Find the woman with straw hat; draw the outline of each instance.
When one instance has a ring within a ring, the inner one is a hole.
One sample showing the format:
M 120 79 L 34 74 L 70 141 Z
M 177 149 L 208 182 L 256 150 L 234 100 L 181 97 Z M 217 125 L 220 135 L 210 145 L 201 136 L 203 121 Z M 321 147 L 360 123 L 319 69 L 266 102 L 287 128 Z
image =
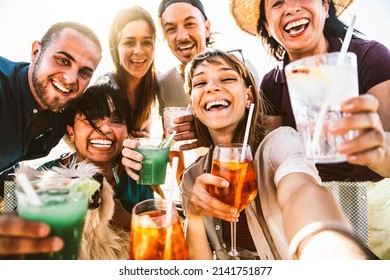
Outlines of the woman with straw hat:
M 283 67 L 289 63 L 298 59 L 312 55 L 330 52 L 340 51 L 346 32 L 348 27 L 337 17 L 354 1 L 350 0 L 287 0 L 283 1 L 263 0 L 231 0 L 230 7 L 231 12 L 238 26 L 244 31 L 252 35 L 261 37 L 262 42 L 267 52 L 280 62 L 276 67 L 264 76 L 261 88 L 271 105 L 267 113 L 274 128 L 282 125 L 286 125 L 296 128 Z M 356 53 L 358 61 L 359 95 L 369 93 L 375 96 L 379 102 L 378 112 L 385 131 L 390 131 L 390 111 L 387 109 L 390 105 L 390 51 L 380 43 L 359 38 L 360 32 L 354 30 L 348 51 Z M 338 164 L 316 164 L 322 180 L 330 186 L 340 186 L 340 182 L 351 181 L 364 184 L 366 189 L 368 181 L 378 182 L 384 178 L 365 166 L 346 163 Z M 364 239 L 368 244 L 368 235 Z
M 184 208 L 187 215 L 187 224 L 186 235 L 191 259 L 228 259 L 225 242 L 229 242 L 230 222 L 237 221 L 237 246 L 254 252 L 261 259 L 289 259 L 294 257 L 298 259 L 329 259 L 334 258 L 363 259 L 371 257 L 353 235 L 345 218 L 336 202 L 328 192 L 319 186 L 320 179 L 314 165 L 304 161 L 301 144 L 296 131 L 289 127 L 280 127 L 265 136 L 265 124 L 262 116 L 264 104 L 253 75 L 243 63 L 232 54 L 215 49 L 198 55 L 187 66 L 185 88 L 190 97 L 190 107 L 196 117 L 196 129 L 201 141 L 211 146 L 209 152 L 199 159 L 184 172 L 181 187 Z M 254 153 L 254 162 L 259 194 L 240 214 L 238 221 L 237 209 L 211 196 L 208 190 L 210 185 L 226 188 L 229 183 L 224 178 L 210 174 L 214 145 L 245 141 L 246 125 L 250 120 L 250 128 L 248 142 Z M 249 109 L 252 103 L 256 108 L 251 119 Z M 323 247 L 325 239 L 328 244 Z

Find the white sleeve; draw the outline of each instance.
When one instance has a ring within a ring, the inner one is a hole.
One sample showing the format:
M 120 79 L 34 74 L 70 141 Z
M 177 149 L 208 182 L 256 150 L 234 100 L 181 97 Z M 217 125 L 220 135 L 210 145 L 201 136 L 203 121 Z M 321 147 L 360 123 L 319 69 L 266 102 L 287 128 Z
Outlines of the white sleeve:
M 320 184 L 322 183 L 314 163 L 305 160 L 304 150 L 297 131 L 289 127 L 280 127 L 266 136 L 262 143 L 264 146 L 262 156 L 268 158 L 262 162 L 268 162 L 272 167 L 275 173 L 274 178 L 274 182 L 276 186 L 283 177 L 289 174 L 299 172 L 305 173 L 313 177 Z

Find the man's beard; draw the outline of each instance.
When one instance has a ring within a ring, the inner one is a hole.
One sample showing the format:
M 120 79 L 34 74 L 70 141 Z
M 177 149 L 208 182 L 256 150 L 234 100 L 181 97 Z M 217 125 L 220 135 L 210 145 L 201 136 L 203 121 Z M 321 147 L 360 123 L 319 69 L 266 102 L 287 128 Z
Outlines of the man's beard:
M 39 79 L 40 57 L 38 57 L 37 61 L 34 67 L 32 75 L 32 83 L 38 99 L 39 99 L 39 101 L 44 107 L 49 109 L 54 112 L 61 112 L 68 107 L 69 103 L 69 102 L 64 103 L 60 101 L 60 98 L 56 97 L 50 101 L 47 95 L 47 87 L 43 85 L 43 84 Z

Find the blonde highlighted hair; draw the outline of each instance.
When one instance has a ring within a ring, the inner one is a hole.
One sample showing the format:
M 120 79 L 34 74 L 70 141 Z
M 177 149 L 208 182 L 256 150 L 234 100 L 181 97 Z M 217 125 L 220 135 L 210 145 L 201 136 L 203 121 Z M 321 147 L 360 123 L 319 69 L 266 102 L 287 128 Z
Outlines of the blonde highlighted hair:
M 245 64 L 233 54 L 217 49 L 212 49 L 199 54 L 186 66 L 185 83 L 184 85 L 185 91 L 189 96 L 191 95 L 194 70 L 204 61 L 205 61 L 211 64 L 220 64 L 222 59 L 224 61 L 241 76 L 246 86 L 252 90 L 253 97 L 253 101 L 255 108 L 251 122 L 251 132 L 249 135 L 248 143 L 254 151 L 255 151 L 268 130 L 265 124 L 265 118 L 264 111 L 265 101 L 260 94 L 259 89 L 253 74 Z M 195 123 L 198 139 L 204 146 L 214 145 L 208 129 L 206 126 L 197 119 L 195 119 Z M 246 109 L 245 113 L 236 128 L 234 135 L 233 142 L 243 142 L 246 127 L 246 123 L 250 109 Z

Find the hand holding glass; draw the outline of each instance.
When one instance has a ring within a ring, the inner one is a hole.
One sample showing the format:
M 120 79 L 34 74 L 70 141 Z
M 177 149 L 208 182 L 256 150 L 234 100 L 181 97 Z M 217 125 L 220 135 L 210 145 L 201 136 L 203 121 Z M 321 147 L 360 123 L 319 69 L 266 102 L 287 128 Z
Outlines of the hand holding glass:
M 253 164 L 253 160 L 251 150 L 249 145 L 246 145 L 245 149 L 243 148 L 243 144 L 238 143 L 218 145 L 214 148 L 212 168 L 211 174 L 225 178 L 229 183 L 229 187 L 225 188 L 220 188 L 209 184 L 209 194 L 225 203 L 235 207 L 240 212 L 249 204 L 254 200 L 258 192 L 256 181 L 256 175 Z M 240 248 L 240 250 L 236 248 L 236 221 L 231 224 L 231 249 L 228 254 L 233 257 L 240 257 L 240 251 L 245 251 Z
M 140 179 L 139 179 L 138 183 L 144 185 L 159 185 L 165 183 L 166 171 L 169 155 L 170 145 L 164 146 L 166 139 L 152 138 L 138 138 L 134 140 L 136 140 L 137 144 L 136 151 L 140 153 L 144 156 L 142 163 L 142 168 L 139 172 Z
M 67 189 L 53 189 L 40 191 L 37 193 L 42 205 L 35 205 L 31 203 L 31 199 L 20 189 L 16 189 L 18 204 L 18 214 L 22 217 L 29 220 L 44 222 L 50 226 L 50 236 L 58 236 L 64 241 L 64 245 L 63 249 L 57 252 L 43 254 L 26 254 L 25 259 L 44 259 L 67 260 L 77 260 L 79 255 L 80 245 L 83 229 L 84 218 L 87 212 L 89 194 L 87 191 L 79 192 L 72 192 Z
M 192 113 L 189 107 L 165 107 L 163 111 L 163 125 L 164 127 L 165 137 L 169 137 L 170 135 L 169 130 L 174 127 L 179 125 L 174 122 L 176 118 L 183 116 L 189 115 L 193 114 Z M 192 142 L 193 141 L 188 140 L 186 141 L 179 141 L 174 144 L 171 148 L 171 151 L 180 151 L 179 147 L 184 144 L 188 144 Z
M 340 53 L 336 52 L 307 57 L 288 64 L 285 68 L 287 83 L 292 107 L 298 131 L 305 148 L 306 158 L 311 161 L 319 163 L 324 163 L 341 162 L 346 160 L 346 156 L 337 152 L 337 145 L 356 136 L 356 132 L 351 132 L 343 136 L 335 136 L 327 131 L 327 126 L 330 121 L 342 118 L 344 114 L 340 110 L 340 104 L 347 99 L 357 96 L 359 91 L 358 86 L 357 63 L 356 54 L 347 52 L 343 62 L 338 60 Z

